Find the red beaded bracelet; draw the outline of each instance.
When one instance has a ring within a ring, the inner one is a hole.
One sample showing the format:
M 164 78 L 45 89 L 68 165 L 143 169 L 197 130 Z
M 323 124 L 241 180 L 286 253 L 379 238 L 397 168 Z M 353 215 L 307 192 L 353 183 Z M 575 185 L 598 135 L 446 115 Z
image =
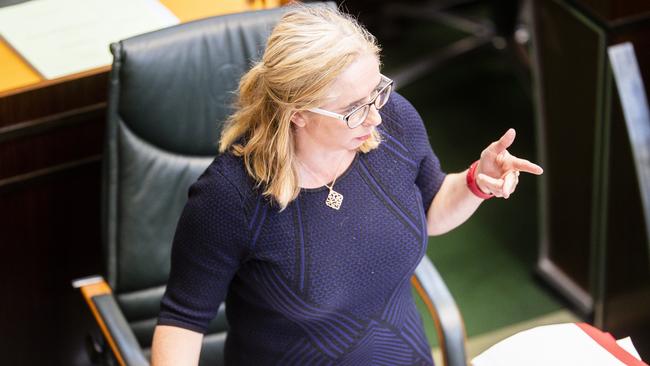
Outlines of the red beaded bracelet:
M 482 199 L 489 199 L 495 196 L 492 194 L 487 194 L 482 191 L 478 186 L 476 180 L 476 176 L 475 178 L 476 170 L 479 162 L 478 160 L 470 165 L 467 173 L 466 178 L 467 185 L 470 191 L 476 196 Z

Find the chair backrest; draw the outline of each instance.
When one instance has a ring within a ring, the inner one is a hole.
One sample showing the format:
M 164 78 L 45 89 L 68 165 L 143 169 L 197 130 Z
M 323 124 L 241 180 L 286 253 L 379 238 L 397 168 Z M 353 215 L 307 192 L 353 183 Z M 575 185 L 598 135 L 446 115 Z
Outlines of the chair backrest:
M 103 178 L 103 235 L 107 278 L 123 311 L 142 347 L 149 347 L 166 281 L 169 273 L 171 244 L 177 221 L 186 201 L 188 189 L 216 155 L 221 125 L 228 114 L 241 76 L 263 53 L 269 33 L 287 8 L 266 10 L 221 16 L 179 25 L 132 38 L 111 45 L 114 60 L 110 80 L 107 134 Z

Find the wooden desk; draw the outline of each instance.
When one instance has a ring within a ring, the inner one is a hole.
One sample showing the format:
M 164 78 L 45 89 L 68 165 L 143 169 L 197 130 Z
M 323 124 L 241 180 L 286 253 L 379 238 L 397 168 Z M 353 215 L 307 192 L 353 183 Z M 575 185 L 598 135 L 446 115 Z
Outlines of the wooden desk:
M 240 12 L 248 10 L 279 6 L 282 0 L 241 0 L 237 1 L 231 0 L 212 1 L 208 0 L 159 0 L 177 16 L 182 23 L 217 15 Z M 0 97 L 11 93 L 20 92 L 22 87 L 37 86 L 46 80 L 1 38 L 0 40 Z M 104 72 L 108 70 L 102 68 L 97 71 Z M 81 75 L 72 75 L 74 78 Z
M 0 249 L 0 297 L 0 352 L 3 365 L 89 365 L 84 344 L 85 333 L 95 325 L 79 293 L 71 289 L 70 282 L 74 278 L 102 272 L 100 224 L 101 189 L 100 184 L 109 66 L 52 80 L 45 80 L 5 43 L 0 43 Z M 183 22 L 214 15 L 278 5 L 279 1 L 254 1 L 162 0 Z

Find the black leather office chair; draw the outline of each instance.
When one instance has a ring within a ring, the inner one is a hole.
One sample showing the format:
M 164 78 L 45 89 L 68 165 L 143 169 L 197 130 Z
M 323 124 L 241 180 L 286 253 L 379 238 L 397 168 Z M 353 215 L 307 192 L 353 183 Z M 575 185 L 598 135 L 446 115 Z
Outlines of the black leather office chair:
M 103 234 L 106 264 L 106 282 L 101 276 L 76 280 L 74 285 L 81 289 L 100 327 L 108 345 L 105 352 L 112 354 L 111 359 L 122 365 L 147 365 L 160 302 L 169 272 L 171 244 L 176 224 L 185 203 L 189 186 L 216 156 L 220 125 L 230 111 L 229 107 L 241 76 L 256 58 L 260 57 L 271 29 L 287 9 L 279 8 L 268 10 L 220 16 L 180 25 L 125 40 L 110 46 L 114 59 L 110 80 L 109 108 L 103 179 Z M 449 365 L 465 365 L 464 332 L 462 321 L 451 296 L 430 262 L 425 258 L 413 280 L 431 310 L 440 314 L 441 333 Z M 219 365 L 223 363 L 223 347 L 227 326 L 222 306 L 203 342 L 200 364 Z

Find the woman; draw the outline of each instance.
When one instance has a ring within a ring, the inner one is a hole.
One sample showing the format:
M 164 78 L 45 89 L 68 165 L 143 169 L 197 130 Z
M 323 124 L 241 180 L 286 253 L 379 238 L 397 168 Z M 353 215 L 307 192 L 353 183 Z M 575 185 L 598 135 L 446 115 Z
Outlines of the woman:
M 179 223 L 174 241 L 171 274 L 154 337 L 153 365 L 197 364 L 203 332 L 225 298 L 230 328 L 225 350 L 226 365 L 390 364 L 395 365 L 432 365 L 431 355 L 411 293 L 409 279 L 426 250 L 428 235 L 442 234 L 458 226 L 472 214 L 484 199 L 494 196 L 507 198 L 516 188 L 520 171 L 541 174 L 541 167 L 509 155 L 507 149 L 516 137 L 513 129 L 482 152 L 481 157 L 467 172 L 444 175 L 428 141 L 420 116 L 404 98 L 392 91 L 392 81 L 379 72 L 379 49 L 373 36 L 349 17 L 331 9 L 298 7 L 286 14 L 270 35 L 264 56 L 240 81 L 238 107 L 223 130 L 219 155 L 190 190 L 190 196 Z

